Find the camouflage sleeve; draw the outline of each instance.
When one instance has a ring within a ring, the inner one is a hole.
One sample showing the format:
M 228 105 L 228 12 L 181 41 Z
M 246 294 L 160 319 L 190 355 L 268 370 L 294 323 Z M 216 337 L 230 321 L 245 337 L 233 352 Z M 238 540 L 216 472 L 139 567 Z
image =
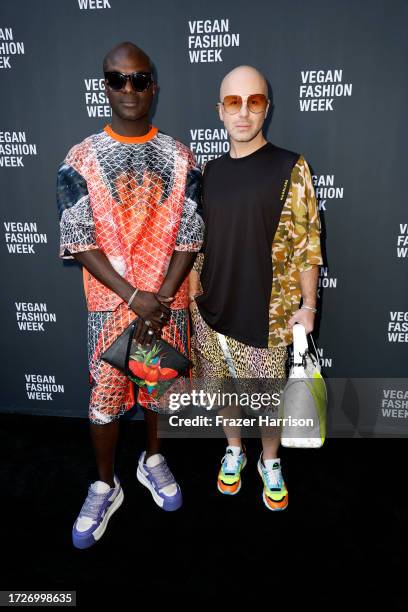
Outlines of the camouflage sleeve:
M 184 202 L 182 214 L 175 246 L 176 251 L 199 252 L 202 246 L 204 231 L 204 224 L 201 215 L 201 202 L 202 180 L 201 170 L 196 164 L 193 155 L 191 155 L 186 181 Z
M 95 228 L 86 181 L 73 167 L 64 162 L 59 167 L 57 178 L 57 201 L 59 214 L 60 240 L 59 257 L 66 259 L 73 259 L 72 253 L 76 253 L 99 248 L 96 242 L 95 233 Z
M 316 197 L 309 167 L 302 155 L 298 161 L 292 170 L 291 181 L 291 203 L 293 251 L 293 260 L 296 267 L 300 272 L 306 271 L 314 265 L 323 265 L 320 240 L 321 226 Z

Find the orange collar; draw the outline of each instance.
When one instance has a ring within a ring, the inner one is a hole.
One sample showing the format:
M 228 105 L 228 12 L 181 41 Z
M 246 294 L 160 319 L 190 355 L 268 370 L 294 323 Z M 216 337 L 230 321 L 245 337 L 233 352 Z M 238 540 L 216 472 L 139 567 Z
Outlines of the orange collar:
M 134 136 L 130 137 L 121 135 L 117 133 L 113 130 L 108 123 L 103 129 L 109 136 L 118 141 L 124 143 L 132 144 L 133 143 L 143 143 L 148 141 L 152 139 L 158 132 L 158 128 L 150 125 L 150 129 L 144 136 Z

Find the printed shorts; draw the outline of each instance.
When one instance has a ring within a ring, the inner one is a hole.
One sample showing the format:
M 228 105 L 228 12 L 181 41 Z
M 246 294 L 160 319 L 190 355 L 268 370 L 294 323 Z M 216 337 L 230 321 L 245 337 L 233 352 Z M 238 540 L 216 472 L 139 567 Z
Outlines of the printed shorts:
M 134 406 L 135 400 L 144 408 L 157 411 L 157 405 L 144 389 L 138 389 L 135 397 L 135 384 L 121 372 L 100 358 L 101 354 L 105 351 L 137 316 L 132 310 L 128 309 L 127 304 L 123 302 L 113 311 L 104 311 L 88 312 L 88 359 L 90 382 L 89 420 L 95 424 L 107 424 L 120 417 Z M 187 356 L 189 352 L 188 339 L 188 309 L 171 310 L 171 316 L 169 322 L 162 330 L 162 338 Z
M 286 379 L 286 370 L 285 366 L 288 354 L 286 346 L 280 346 L 272 349 L 255 347 L 244 344 L 228 336 L 224 336 L 235 373 L 236 377 L 240 379 L 238 384 L 242 390 L 246 390 L 244 382 L 248 379 L 268 379 L 267 388 L 269 393 L 281 393 Z M 209 390 L 214 390 L 222 379 L 233 377 L 219 340 L 216 331 L 209 327 L 200 314 L 197 304 L 194 300 L 191 304 L 192 331 L 191 346 L 193 367 L 192 372 L 194 379 L 199 379 L 202 386 Z M 262 383 L 247 381 L 247 389 L 254 391 L 259 391 Z
M 234 368 L 238 378 L 286 378 L 285 365 L 287 358 L 287 346 L 280 346 L 273 349 L 252 347 L 225 335 L 226 342 L 233 361 Z M 191 313 L 193 325 L 191 344 L 192 351 L 193 373 L 194 377 L 201 377 L 222 378 L 231 376 L 229 368 L 215 331 L 209 327 L 200 314 L 197 304 L 194 300 L 191 306 Z

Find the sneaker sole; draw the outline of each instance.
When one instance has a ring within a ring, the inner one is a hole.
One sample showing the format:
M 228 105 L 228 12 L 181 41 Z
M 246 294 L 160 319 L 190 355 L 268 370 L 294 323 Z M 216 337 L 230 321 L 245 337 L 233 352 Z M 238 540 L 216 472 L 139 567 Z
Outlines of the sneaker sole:
M 100 524 L 91 535 L 86 538 L 81 539 L 80 537 L 73 535 L 73 544 L 76 548 L 83 549 L 88 548 L 93 545 L 97 543 L 101 538 L 106 530 L 109 521 L 111 517 L 114 513 L 121 505 L 123 503 L 124 497 L 123 489 L 121 487 L 118 494 L 103 518 Z
M 147 477 L 144 475 L 139 466 L 138 466 L 136 474 L 138 481 L 147 488 L 150 492 L 155 502 L 159 507 L 165 511 L 174 511 L 180 508 L 182 504 L 182 500 L 177 506 L 164 508 L 164 500 L 157 492 L 151 484 Z
M 223 491 L 220 487 L 218 481 L 217 482 L 217 488 L 220 493 L 224 495 L 228 495 L 231 496 L 235 495 L 241 490 L 242 484 L 242 479 L 240 478 L 239 486 L 238 487 L 236 491 L 232 492 L 227 491 Z M 246 456 L 245 456 L 240 473 L 241 474 L 246 465 L 247 461 Z
M 264 490 L 263 489 L 262 497 L 264 504 L 269 511 L 281 511 L 286 509 L 288 505 L 288 500 L 286 504 L 286 505 L 280 508 L 271 508 L 267 502 Z M 257 469 L 260 476 L 261 476 L 262 482 L 263 484 L 263 481 L 262 472 L 258 462 L 257 467 Z

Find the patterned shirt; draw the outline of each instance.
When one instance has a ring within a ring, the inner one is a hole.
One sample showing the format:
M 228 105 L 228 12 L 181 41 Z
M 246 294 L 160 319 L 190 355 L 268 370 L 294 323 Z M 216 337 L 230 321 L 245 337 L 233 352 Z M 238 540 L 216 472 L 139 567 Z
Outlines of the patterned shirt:
M 203 238 L 204 223 L 197 211 L 201 189 L 201 173 L 190 150 L 186 146 L 152 127 L 144 137 L 126 137 L 116 134 L 108 124 L 101 132 L 90 136 L 71 148 L 58 170 L 57 191 L 60 225 L 60 244 L 59 257 L 72 260 L 72 254 L 93 249 L 102 250 L 115 270 L 135 287 L 145 291 L 158 292 L 164 280 L 174 250 L 196 252 L 200 250 Z M 89 311 L 112 311 L 124 300 L 95 278 L 83 267 L 84 288 Z M 188 279 L 185 279 L 172 302 L 172 309 L 186 308 L 188 304 Z
M 288 326 L 288 321 L 300 305 L 301 297 L 300 273 L 309 269 L 314 265 L 323 265 L 320 241 L 321 225 L 316 198 L 309 167 L 304 157 L 300 156 L 292 170 L 287 198 L 283 207 L 272 245 L 272 267 L 273 275 L 271 296 L 269 306 L 269 323 L 268 346 L 271 349 L 275 347 L 287 345 L 293 343 L 293 332 Z M 193 269 L 200 274 L 203 262 L 204 254 L 200 253 L 195 262 Z
M 320 240 L 321 226 L 315 193 L 309 166 L 302 155 L 292 170 L 288 195 L 281 214 L 280 221 L 274 239 L 272 247 L 273 279 L 271 298 L 269 309 L 269 347 L 292 344 L 293 340 L 293 332 L 287 325 L 290 318 L 300 305 L 301 297 L 300 273 L 309 270 L 313 265 L 323 265 Z

